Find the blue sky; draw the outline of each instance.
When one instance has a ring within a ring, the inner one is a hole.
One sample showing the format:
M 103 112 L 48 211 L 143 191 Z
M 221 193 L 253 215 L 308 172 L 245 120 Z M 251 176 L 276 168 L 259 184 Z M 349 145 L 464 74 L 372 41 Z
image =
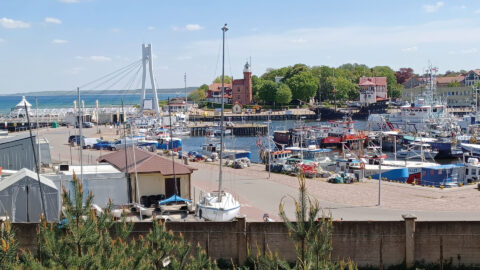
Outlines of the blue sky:
M 334 1 L 195 1 L 125 0 L 0 0 L 0 94 L 28 91 L 69 90 L 131 63 L 141 58 L 141 43 L 153 43 L 155 77 L 159 88 L 183 87 L 183 73 L 187 73 L 189 86 L 207 83 L 220 74 L 219 50 L 221 43 L 221 27 L 226 21 L 230 29 L 227 34 L 226 74 L 241 77 L 244 62 L 251 57 L 254 74 L 261 75 L 268 68 L 275 68 L 299 63 L 336 66 L 350 62 L 363 63 L 369 65 L 388 65 L 394 68 L 411 67 L 419 73 L 431 62 L 441 71 L 480 68 L 480 1 L 451 1 L 362 1 L 356 0 Z

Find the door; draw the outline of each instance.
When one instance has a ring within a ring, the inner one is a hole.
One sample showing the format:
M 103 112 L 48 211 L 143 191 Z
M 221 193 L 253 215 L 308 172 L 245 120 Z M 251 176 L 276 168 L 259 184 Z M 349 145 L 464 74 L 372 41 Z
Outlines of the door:
M 180 193 L 180 179 L 178 178 L 176 178 L 176 190 L 175 187 L 175 183 L 174 178 L 169 178 L 165 179 L 165 194 L 166 198 L 170 198 L 171 196 L 175 195 L 175 192 L 178 196 L 182 195 Z M 177 190 L 177 193 L 174 191 Z

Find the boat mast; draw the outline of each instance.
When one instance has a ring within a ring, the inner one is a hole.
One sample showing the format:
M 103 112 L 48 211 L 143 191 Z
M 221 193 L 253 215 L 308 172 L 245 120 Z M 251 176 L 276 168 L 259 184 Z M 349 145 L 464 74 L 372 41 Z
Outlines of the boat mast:
M 221 106 L 220 129 L 220 149 L 219 162 L 220 160 L 219 169 L 219 179 L 218 198 L 218 202 L 221 202 L 222 198 L 222 171 L 223 153 L 224 123 L 224 109 L 225 87 L 224 88 L 225 81 L 224 74 L 225 52 L 225 34 L 228 30 L 226 22 L 225 25 L 221 28 L 222 32 L 222 77 L 221 100 Z

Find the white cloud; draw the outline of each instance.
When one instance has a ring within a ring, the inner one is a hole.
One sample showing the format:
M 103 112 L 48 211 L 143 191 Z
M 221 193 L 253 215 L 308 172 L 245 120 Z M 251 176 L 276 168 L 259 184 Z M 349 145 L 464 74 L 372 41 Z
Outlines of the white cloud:
M 424 11 L 428 13 L 432 13 L 437 12 L 443 5 L 444 7 L 444 3 L 440 1 L 432 5 L 423 5 L 423 7 Z
M 414 52 L 418 51 L 418 47 L 416 46 L 411 46 L 413 47 L 409 47 L 401 49 L 402 52 Z
M 0 18 L 0 26 L 3 26 L 1 27 L 11 29 L 18 28 L 28 28 L 30 27 L 30 23 L 23 22 L 18 20 L 15 20 L 3 17 L 4 18 Z
M 51 43 L 56 44 L 64 44 L 69 42 L 66 40 L 59 39 L 55 39 L 51 41 L 53 42 Z
M 480 14 L 480 9 L 478 9 L 473 12 L 476 14 Z
M 73 67 L 73 68 L 66 70 L 66 73 L 73 75 L 76 75 L 82 72 L 85 68 L 81 67 Z
M 183 61 L 184 60 L 191 60 L 192 58 L 192 56 L 181 56 L 177 57 L 177 60 Z
M 475 48 L 469 48 L 471 49 L 466 49 L 455 51 L 450 51 L 449 54 L 453 55 L 457 55 L 462 54 L 460 55 L 471 54 L 475 54 L 479 51 Z
M 464 5 L 459 6 L 460 9 L 466 9 L 466 6 Z
M 185 27 L 186 30 L 189 31 L 196 31 L 201 30 L 205 27 L 203 27 L 198 24 L 187 24 Z
M 301 44 L 305 43 L 308 41 L 302 38 L 297 38 L 299 39 L 295 39 L 291 40 L 292 43 Z
M 151 26 L 148 26 L 147 29 L 150 30 L 155 30 L 155 27 Z
M 204 27 L 199 25 L 200 24 L 188 24 L 184 27 L 180 27 L 174 26 L 171 28 L 175 31 L 196 31 L 204 29 Z
M 66 3 L 77 3 L 81 1 L 77 0 L 59 0 L 59 2 Z
M 1 38 L 0 39 L 0 43 L 4 43 L 5 41 L 5 39 Z
M 46 22 L 44 23 L 60 24 L 62 24 L 62 21 L 60 19 L 51 17 L 46 17 L 44 21 Z
M 88 57 L 80 56 L 75 56 L 74 58 L 78 60 L 88 60 L 98 62 L 108 62 L 112 60 L 110 57 L 102 56 L 86 56 Z

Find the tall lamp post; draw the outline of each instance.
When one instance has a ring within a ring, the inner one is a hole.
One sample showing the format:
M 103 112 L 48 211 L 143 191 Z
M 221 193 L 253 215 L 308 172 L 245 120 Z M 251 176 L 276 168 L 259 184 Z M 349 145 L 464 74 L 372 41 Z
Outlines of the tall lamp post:
M 336 95 L 337 90 L 335 88 L 331 91 L 334 93 L 334 104 L 335 112 L 337 110 Z

